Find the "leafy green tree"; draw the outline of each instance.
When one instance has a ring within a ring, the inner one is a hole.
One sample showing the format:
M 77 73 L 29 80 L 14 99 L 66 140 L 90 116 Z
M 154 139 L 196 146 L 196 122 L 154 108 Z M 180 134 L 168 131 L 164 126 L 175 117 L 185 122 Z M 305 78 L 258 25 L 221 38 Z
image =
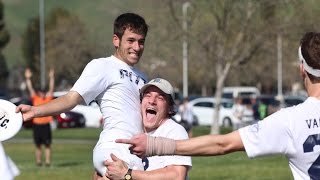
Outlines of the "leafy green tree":
M 39 26 L 39 17 L 35 17 L 35 18 L 30 19 L 27 27 L 23 35 L 22 48 L 23 54 L 26 62 L 26 66 L 30 68 L 34 73 L 34 74 L 33 78 L 35 77 L 39 77 L 40 69 L 40 40 L 39 33 L 40 35 Z M 33 80 L 33 82 L 37 82 L 34 79 Z
M 87 37 L 87 31 L 84 24 L 80 20 L 77 16 L 73 15 L 64 9 L 62 8 L 53 9 L 47 22 L 46 43 L 46 53 L 47 65 L 50 67 L 55 67 L 56 71 L 58 75 L 58 80 L 66 80 L 73 84 L 77 78 L 78 78 L 86 64 L 92 59 L 93 55 L 93 49 Z
M 87 63 L 91 60 L 92 56 L 90 43 L 88 43 L 87 32 L 84 25 L 79 18 L 63 8 L 53 8 L 45 22 L 45 49 L 46 69 L 53 68 L 55 69 L 57 82 L 67 81 L 69 84 L 73 84 L 80 74 Z M 35 73 L 35 77 L 39 77 L 40 70 L 40 64 L 39 59 L 40 55 L 39 40 L 39 17 L 31 19 L 24 34 L 23 48 L 24 56 L 25 57 L 27 66 L 31 68 Z M 39 83 L 39 78 L 38 78 L 33 81 Z
M 233 85 L 254 85 L 267 82 L 256 77 L 261 74 L 274 75 L 261 72 L 260 64 L 264 64 L 271 63 L 273 68 L 277 62 L 270 61 L 270 49 L 275 47 L 277 36 L 284 29 L 290 26 L 297 3 L 292 1 L 261 1 L 245 0 L 241 1 L 227 0 L 219 0 L 215 1 L 205 0 L 200 1 L 190 1 L 191 5 L 188 10 L 188 32 L 179 31 L 182 33 L 186 33 L 188 37 L 189 53 L 189 70 L 189 79 L 193 87 L 199 87 L 207 93 L 206 89 L 214 88 L 217 101 L 216 107 L 220 107 L 221 96 L 223 88 L 227 82 Z M 183 1 L 168 1 L 172 10 L 172 17 L 181 23 L 181 9 Z M 214 121 L 211 127 L 211 134 L 219 134 L 219 108 L 215 108 L 215 112 Z M 268 56 L 262 58 L 262 54 L 269 54 Z M 251 67 L 249 72 L 246 67 Z

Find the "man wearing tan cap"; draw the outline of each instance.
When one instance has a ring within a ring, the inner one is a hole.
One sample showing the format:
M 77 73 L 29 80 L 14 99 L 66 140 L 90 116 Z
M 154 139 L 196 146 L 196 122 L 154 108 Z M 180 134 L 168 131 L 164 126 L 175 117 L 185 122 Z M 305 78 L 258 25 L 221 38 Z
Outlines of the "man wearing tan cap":
M 185 129 L 170 118 L 176 113 L 174 110 L 174 93 L 173 88 L 169 82 L 164 79 L 156 78 L 143 86 L 140 91 L 141 103 L 141 112 L 143 120 L 144 130 L 147 134 L 154 137 L 157 136 L 175 139 L 177 140 L 188 139 L 188 135 Z M 106 176 L 111 179 L 146 179 L 161 180 L 165 174 L 167 179 L 187 179 L 187 174 L 192 165 L 191 162 L 191 157 L 187 156 L 162 156 L 144 157 L 143 159 L 145 171 L 128 169 L 125 163 L 120 160 L 116 156 L 112 155 L 112 161 L 106 161 L 105 164 L 108 169 Z

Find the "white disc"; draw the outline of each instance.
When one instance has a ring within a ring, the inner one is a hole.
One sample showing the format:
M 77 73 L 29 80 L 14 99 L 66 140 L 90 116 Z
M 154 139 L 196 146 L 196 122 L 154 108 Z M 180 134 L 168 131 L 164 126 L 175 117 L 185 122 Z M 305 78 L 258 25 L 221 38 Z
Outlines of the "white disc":
M 0 99 L 0 141 L 4 141 L 9 139 L 16 135 L 18 133 L 22 126 L 23 120 L 22 115 L 20 112 L 18 113 L 15 112 L 16 108 L 16 105 L 15 105 L 9 101 L 3 100 Z

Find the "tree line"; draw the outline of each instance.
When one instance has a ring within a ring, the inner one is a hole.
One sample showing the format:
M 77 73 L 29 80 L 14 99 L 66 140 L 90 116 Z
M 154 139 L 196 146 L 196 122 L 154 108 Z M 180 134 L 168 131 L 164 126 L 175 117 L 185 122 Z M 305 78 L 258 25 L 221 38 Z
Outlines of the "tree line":
M 319 28 L 316 19 L 319 13 L 317 1 L 307 0 L 263 0 L 259 1 L 251 0 L 218 0 L 214 1 L 208 0 L 190 0 L 190 6 L 187 13 L 187 22 L 188 30 L 184 31 L 182 27 L 183 16 L 182 11 L 182 6 L 187 0 L 178 0 L 174 1 L 168 0 L 161 1 L 155 0 L 137 0 L 137 6 L 130 9 L 144 16 L 150 26 L 150 31 L 147 38 L 146 49 L 141 62 L 138 66 L 151 78 L 159 76 L 170 80 L 178 89 L 182 90 L 182 39 L 184 35 L 187 37 L 189 66 L 189 94 L 210 95 L 220 94 L 221 87 L 232 85 L 252 85 L 257 86 L 264 92 L 269 93 L 276 92 L 277 84 L 277 40 L 280 36 L 282 40 L 283 76 L 283 85 L 285 90 L 290 90 L 292 84 L 300 81 L 296 68 L 297 56 L 296 51 L 299 39 L 305 31 L 315 31 Z M 50 12 L 46 19 L 45 31 L 47 68 L 54 67 L 57 73 L 57 82 L 67 82 L 72 85 L 86 65 L 92 58 L 109 55 L 113 49 L 111 42 L 105 42 L 105 47 L 98 47 L 90 41 L 88 28 L 82 18 L 74 12 L 61 7 L 54 7 Z M 26 67 L 30 67 L 35 73 L 39 73 L 39 16 L 30 19 L 22 37 L 23 42 L 20 48 L 23 52 Z M 112 22 L 102 22 L 111 25 L 106 27 L 112 28 Z

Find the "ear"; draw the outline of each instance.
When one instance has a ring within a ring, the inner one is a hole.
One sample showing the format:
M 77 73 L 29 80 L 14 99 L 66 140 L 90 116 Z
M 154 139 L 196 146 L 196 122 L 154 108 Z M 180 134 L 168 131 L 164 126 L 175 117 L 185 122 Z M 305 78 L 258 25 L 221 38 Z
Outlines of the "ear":
M 306 74 L 305 70 L 302 63 L 301 62 L 299 67 L 300 71 L 300 76 L 303 78 L 305 78 Z
M 113 41 L 114 47 L 117 48 L 119 47 L 120 42 L 120 38 L 118 36 L 114 34 L 112 39 Z

